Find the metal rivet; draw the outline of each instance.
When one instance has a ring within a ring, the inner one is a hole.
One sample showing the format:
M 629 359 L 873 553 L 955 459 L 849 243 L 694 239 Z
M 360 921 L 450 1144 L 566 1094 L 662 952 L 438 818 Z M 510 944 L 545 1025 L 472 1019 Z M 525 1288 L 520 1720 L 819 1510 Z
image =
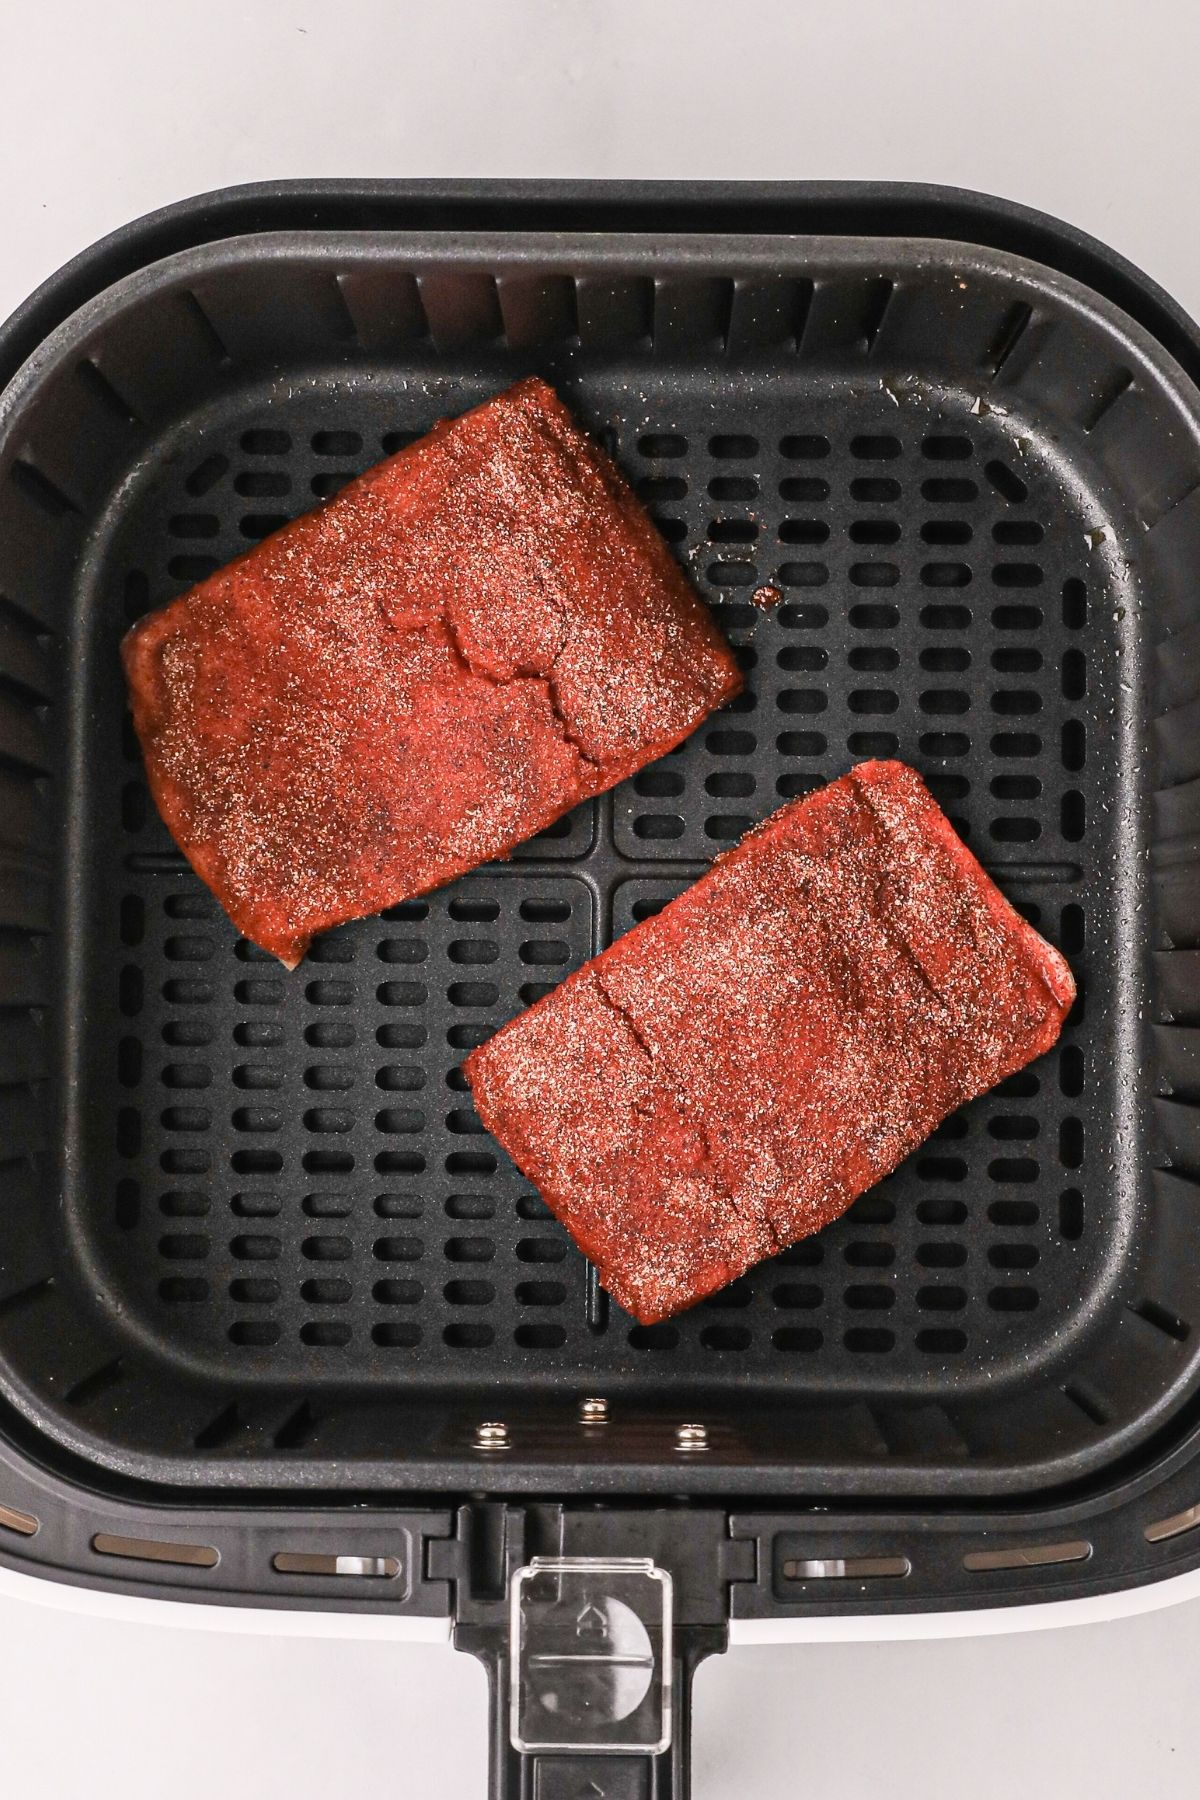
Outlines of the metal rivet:
M 474 1439 L 475 1447 L 482 1450 L 493 1450 L 506 1449 L 511 1445 L 507 1425 L 501 1421 L 484 1421 L 477 1426 Z
M 601 1397 L 588 1397 L 581 1400 L 579 1412 L 580 1421 L 585 1424 L 602 1424 L 608 1421 L 608 1403 L 606 1399 Z
M 707 1427 L 700 1423 L 685 1423 L 678 1426 L 676 1432 L 676 1448 L 680 1451 L 694 1452 L 708 1450 Z

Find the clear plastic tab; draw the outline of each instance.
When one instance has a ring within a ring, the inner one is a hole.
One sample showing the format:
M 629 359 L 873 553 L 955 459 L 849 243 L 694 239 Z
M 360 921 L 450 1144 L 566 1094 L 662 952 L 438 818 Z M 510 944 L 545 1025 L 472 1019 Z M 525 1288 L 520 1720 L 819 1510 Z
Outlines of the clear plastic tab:
M 537 1558 L 513 1574 L 511 1590 L 511 1742 L 518 1752 L 658 1753 L 671 1742 L 672 1584 L 670 1575 L 646 1558 Z

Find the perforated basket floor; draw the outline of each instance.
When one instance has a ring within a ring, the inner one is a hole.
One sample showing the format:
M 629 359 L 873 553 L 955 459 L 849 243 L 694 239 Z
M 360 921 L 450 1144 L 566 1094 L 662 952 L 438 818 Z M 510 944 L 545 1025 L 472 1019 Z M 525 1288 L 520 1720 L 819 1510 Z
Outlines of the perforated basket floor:
M 11 414 L 5 511 L 22 526 L 6 593 L 1 797 L 61 859 L 36 930 L 48 1071 L 35 1090 L 62 1147 L 23 1100 L 25 1145 L 0 1305 L 5 1388 L 43 1428 L 89 1457 L 173 1479 L 462 1482 L 480 1421 L 502 1414 L 513 1441 L 501 1482 L 787 1489 L 1012 1491 L 1083 1470 L 1157 1425 L 1192 1384 L 1199 1294 L 1177 1176 L 1160 1174 L 1147 1123 L 1153 1092 L 1194 1054 L 1188 1028 L 1144 1039 L 1152 947 L 1169 941 L 1145 860 L 1152 840 L 1146 709 L 1162 710 L 1150 643 L 1193 606 L 1169 532 L 1199 467 L 1190 392 L 1129 322 L 1085 306 L 1068 282 L 992 252 L 893 244 L 725 246 L 498 245 L 312 238 L 281 246 L 246 240 L 164 263 L 82 316 Z M 407 440 L 532 367 L 544 372 L 617 457 L 738 648 L 749 691 L 667 758 L 524 847 L 510 863 L 326 936 L 292 976 L 241 940 L 176 852 L 147 797 L 115 653 L 123 628 Z M 1058 1050 L 960 1114 L 842 1220 L 671 1323 L 644 1330 L 611 1305 L 563 1231 L 479 1125 L 457 1067 L 463 1054 L 588 956 L 672 897 L 757 818 L 872 755 L 913 763 L 1010 898 L 1071 960 L 1081 995 Z M 681 1465 L 673 1434 L 680 1419 L 706 1422 L 709 1451 Z M 581 1397 L 606 1396 L 611 1420 L 600 1435 L 577 1424 Z M 1200 748 L 1181 728 L 1170 748 L 1190 776 Z M 12 980 L 31 980 L 23 941 L 12 934 Z M 751 603 L 763 583 L 780 590 L 769 612 Z M 1200 984 L 1175 953 L 1175 985 Z
M 615 423 L 608 440 L 713 598 L 753 684 L 748 695 L 607 801 L 583 807 L 502 869 L 326 936 L 294 978 L 237 936 L 173 849 L 149 799 L 129 729 L 123 790 L 107 789 L 95 828 L 125 852 L 106 872 L 107 957 L 120 968 L 106 1024 L 115 1044 L 102 1110 L 116 1121 L 101 1183 L 115 1198 L 106 1240 L 114 1279 L 164 1339 L 200 1350 L 217 1373 L 268 1347 L 291 1362 L 306 1345 L 313 1380 L 396 1382 L 452 1350 L 531 1384 L 562 1382 L 564 1370 L 672 1379 L 682 1404 L 715 1381 L 789 1386 L 797 1380 L 858 1392 L 1004 1376 L 1062 1329 L 1058 1296 L 1090 1300 L 1115 1223 L 1098 1194 L 1085 1211 L 1079 1184 L 1086 1151 L 1082 1027 L 1073 1024 L 1056 1055 L 943 1126 L 927 1149 L 842 1221 L 671 1324 L 647 1330 L 587 1299 L 584 1262 L 479 1124 L 457 1069 L 463 1053 L 636 920 L 655 910 L 758 817 L 869 755 L 899 755 L 916 764 L 1022 911 L 1072 956 L 1095 1007 L 1112 998 L 1094 983 L 1083 873 L 1113 867 L 1112 823 L 1087 760 L 1084 696 L 1111 684 L 1113 656 L 1084 638 L 1088 557 L 1078 523 L 1037 469 L 995 460 L 1001 433 L 924 406 L 899 419 L 868 398 L 839 434 L 798 395 L 726 413 L 719 436 L 692 409 L 658 414 L 670 432 Z M 218 564 L 379 456 L 397 437 L 430 426 L 437 410 L 362 398 L 320 418 L 308 397 L 220 433 L 130 520 L 117 557 L 130 612 Z M 754 582 L 776 582 L 786 597 L 767 617 L 746 598 Z M 103 700 L 115 751 L 122 697 L 110 675 Z M 1112 1160 L 1112 1131 L 1097 1137 L 1096 1158 Z

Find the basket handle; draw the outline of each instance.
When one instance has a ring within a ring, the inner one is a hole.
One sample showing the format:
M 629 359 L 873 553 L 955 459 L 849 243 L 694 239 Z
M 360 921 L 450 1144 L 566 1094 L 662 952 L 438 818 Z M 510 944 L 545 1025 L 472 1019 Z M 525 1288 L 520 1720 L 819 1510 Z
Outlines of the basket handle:
M 726 1627 L 695 1627 L 677 1633 L 671 1675 L 671 1740 L 668 1749 L 657 1754 L 517 1750 L 511 1735 L 512 1667 L 508 1642 L 475 1627 L 459 1627 L 455 1634 L 456 1646 L 477 1655 L 487 1668 L 489 1679 L 489 1800 L 650 1800 L 688 1800 L 691 1790 L 691 1694 L 694 1672 L 703 1659 L 726 1649 Z

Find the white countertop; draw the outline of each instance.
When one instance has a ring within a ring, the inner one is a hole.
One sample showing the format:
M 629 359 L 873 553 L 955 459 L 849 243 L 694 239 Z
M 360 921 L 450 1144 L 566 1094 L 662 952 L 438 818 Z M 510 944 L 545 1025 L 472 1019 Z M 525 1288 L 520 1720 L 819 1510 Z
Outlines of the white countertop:
M 1200 1784 L 1200 1725 L 1193 1691 L 1200 1644 L 1200 1600 L 1119 1622 L 1011 1635 L 913 1643 L 835 1644 L 736 1650 L 701 1666 L 695 1685 L 693 1800 L 981 1800 L 1135 1800 L 1154 1793 L 1188 1800 Z M 394 1795 L 401 1800 L 485 1800 L 487 1683 L 481 1666 L 446 1646 L 262 1635 L 118 1621 L 11 1600 L 0 1604 L 0 1730 L 5 1800 L 353 1800 Z
M 0 317 L 75 251 L 147 209 L 225 183 L 298 176 L 506 176 L 911 179 L 973 187 L 1039 206 L 1105 238 L 1200 314 L 1200 243 L 1191 206 L 1199 141 L 1200 10 L 1164 0 L 1012 0 L 1000 9 L 957 0 L 859 0 L 854 8 L 756 0 L 339 0 L 174 0 L 156 8 L 138 0 L 0 0 L 5 86 L 0 123 Z M 741 1649 L 702 1668 L 696 1685 L 696 1799 L 908 1800 L 942 1791 L 973 1800 L 1093 1800 L 1200 1789 L 1200 1715 L 1191 1690 L 1200 1648 L 1200 1600 L 1146 1616 L 1049 1632 L 950 1641 Z M 6 1797 L 297 1800 L 390 1793 L 419 1800 L 481 1800 L 485 1785 L 485 1681 L 479 1667 L 445 1647 L 244 1635 L 127 1622 L 0 1598 L 0 1748 Z

